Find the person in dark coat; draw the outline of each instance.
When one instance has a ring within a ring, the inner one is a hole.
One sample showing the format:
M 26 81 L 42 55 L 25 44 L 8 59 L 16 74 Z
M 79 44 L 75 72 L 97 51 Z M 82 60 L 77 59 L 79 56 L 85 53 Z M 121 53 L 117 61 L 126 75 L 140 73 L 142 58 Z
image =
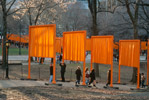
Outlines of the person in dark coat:
M 107 82 L 106 86 L 108 86 L 110 84 L 111 80 L 111 69 L 109 69 L 107 73 Z
M 53 79 L 53 66 L 54 65 L 50 64 L 50 74 L 49 83 L 51 83 Z
M 53 64 L 53 58 L 51 58 L 51 64 Z
M 90 79 L 89 86 L 92 82 L 94 84 L 92 85 L 96 87 L 96 81 L 95 74 L 95 70 L 93 68 L 90 74 Z
M 81 71 L 80 66 L 78 66 L 76 72 L 75 71 L 76 77 L 76 85 L 79 84 L 80 84 L 81 77 L 82 75 Z
M 60 54 L 59 56 L 59 60 L 61 63 L 62 59 L 62 54 Z
M 61 74 L 62 82 L 65 82 L 65 77 L 64 76 L 66 68 L 66 64 L 62 62 L 63 63 L 60 63 L 61 70 Z

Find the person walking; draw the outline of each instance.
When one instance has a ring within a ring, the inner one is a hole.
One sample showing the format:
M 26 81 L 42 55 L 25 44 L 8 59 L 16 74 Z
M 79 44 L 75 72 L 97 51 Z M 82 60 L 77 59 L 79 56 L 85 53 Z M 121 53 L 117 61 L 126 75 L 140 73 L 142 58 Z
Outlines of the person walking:
M 62 82 L 65 82 L 65 76 L 64 76 L 66 68 L 66 64 L 62 62 L 61 64 L 60 62 L 61 72 L 61 76 Z
M 53 66 L 54 65 L 50 64 L 50 75 L 49 82 L 50 84 L 53 80 Z
M 76 84 L 74 85 L 80 84 L 81 77 L 82 75 L 81 71 L 80 66 L 78 66 L 76 72 L 75 71 L 76 77 Z
M 59 57 L 59 61 L 61 64 L 62 58 L 62 54 L 60 54 Z
M 143 72 L 141 75 L 141 80 L 142 88 L 145 88 L 145 84 L 144 86 L 145 80 L 145 76 Z
M 86 85 L 88 85 L 89 81 L 89 76 L 90 72 L 89 72 L 88 68 L 86 68 L 85 72 L 85 76 L 86 80 L 85 78 L 86 82 Z
M 111 79 L 111 69 L 109 69 L 107 73 L 107 81 L 106 85 L 107 87 L 110 83 Z
M 89 86 L 92 82 L 93 84 L 93 86 L 96 87 L 96 81 L 95 74 L 95 70 L 93 68 L 90 74 L 90 79 L 91 77 L 89 84 Z

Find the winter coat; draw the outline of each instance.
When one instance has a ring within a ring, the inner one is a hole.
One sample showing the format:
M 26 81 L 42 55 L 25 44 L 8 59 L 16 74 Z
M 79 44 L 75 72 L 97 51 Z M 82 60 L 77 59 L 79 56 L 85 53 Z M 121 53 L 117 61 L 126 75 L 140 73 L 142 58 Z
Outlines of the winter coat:
M 90 74 L 91 80 L 95 80 L 96 79 L 95 76 L 95 72 L 93 70 Z
M 61 72 L 65 72 L 66 66 L 65 62 L 63 66 L 60 62 Z
M 50 66 L 50 75 L 53 75 L 53 66 Z
M 77 69 L 75 73 L 76 73 L 76 79 L 79 80 L 81 79 L 82 74 L 80 69 Z

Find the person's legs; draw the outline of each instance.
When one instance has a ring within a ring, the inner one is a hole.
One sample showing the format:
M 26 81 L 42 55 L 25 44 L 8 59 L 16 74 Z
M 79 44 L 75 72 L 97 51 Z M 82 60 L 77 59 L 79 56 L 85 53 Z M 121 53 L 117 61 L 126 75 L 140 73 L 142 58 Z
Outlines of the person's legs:
M 51 83 L 53 79 L 53 75 L 50 75 L 49 83 Z
M 142 84 L 142 88 L 146 87 L 145 86 L 144 83 L 145 81 L 143 79 Z
M 93 81 L 93 79 L 91 79 L 89 83 L 89 86 Z
M 78 84 L 80 84 L 80 80 L 78 80 Z
M 89 79 L 86 79 L 86 85 L 88 85 L 89 81 Z
M 87 81 L 87 84 L 89 84 L 89 78 Z
M 63 74 L 61 71 L 61 78 L 63 82 L 63 76 L 62 78 Z
M 108 78 L 108 81 L 106 85 L 107 87 L 110 83 L 110 80 Z
M 76 85 L 80 83 L 78 82 L 80 81 L 76 80 Z
M 143 80 L 141 81 L 142 85 L 141 83 L 143 89 Z
M 93 81 L 93 86 L 97 87 L 96 86 L 96 80 Z
M 85 80 L 86 86 L 88 84 L 88 80 L 86 78 L 86 82 Z
M 63 80 L 65 83 L 65 72 L 63 72 Z
M 64 73 L 65 72 L 61 72 L 62 83 L 63 82 L 65 82 Z

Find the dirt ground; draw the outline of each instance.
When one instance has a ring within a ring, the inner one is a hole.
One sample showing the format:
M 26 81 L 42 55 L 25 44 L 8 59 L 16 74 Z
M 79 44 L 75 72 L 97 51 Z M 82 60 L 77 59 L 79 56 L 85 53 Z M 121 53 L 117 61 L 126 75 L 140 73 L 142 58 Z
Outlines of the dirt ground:
M 148 94 L 149 92 L 138 92 L 124 91 L 116 90 L 110 89 L 112 90 L 107 89 L 103 89 L 89 88 L 81 88 L 76 87 L 72 88 L 68 87 L 54 86 L 47 86 L 43 87 L 20 87 L 12 88 L 0 89 L 0 100 L 149 100 L 149 96 Z
M 108 89 L 85 88 L 80 87 L 76 87 L 70 88 L 70 87 L 50 86 L 44 86 L 42 87 L 22 87 L 10 88 L 0 89 L 0 100 L 84 100 L 82 99 L 89 100 L 149 100 L 149 92 L 136 92 L 120 90 Z M 42 65 L 38 64 L 36 65 L 31 65 L 31 78 L 34 79 L 40 80 L 44 80 L 48 81 L 49 77 L 49 65 L 45 64 Z M 28 66 L 26 65 L 10 65 L 9 68 L 9 78 L 12 79 L 16 79 L 27 78 L 28 70 Z M 68 62 L 66 72 L 65 74 L 66 80 L 70 81 L 74 81 L 75 79 L 75 73 L 76 67 L 79 65 L 82 67 L 84 65 L 80 63 L 78 64 L 73 64 L 75 63 L 69 64 Z M 131 77 L 133 69 L 132 67 L 121 66 L 121 82 L 128 83 L 130 84 Z M 105 83 L 107 79 L 107 70 L 111 67 L 108 65 L 104 65 L 100 64 L 99 67 L 100 74 L 100 78 L 97 78 L 97 81 L 100 82 Z M 114 61 L 114 66 L 113 79 L 116 84 L 118 77 L 118 63 Z M 60 78 L 60 68 L 58 64 L 56 67 L 56 79 L 59 80 Z M 1 79 L 5 79 L 5 70 L 0 69 L 0 77 Z M 144 72 L 146 75 L 146 64 L 143 63 L 141 66 L 141 72 Z M 87 67 L 91 66 L 89 65 L 91 64 L 86 64 Z

